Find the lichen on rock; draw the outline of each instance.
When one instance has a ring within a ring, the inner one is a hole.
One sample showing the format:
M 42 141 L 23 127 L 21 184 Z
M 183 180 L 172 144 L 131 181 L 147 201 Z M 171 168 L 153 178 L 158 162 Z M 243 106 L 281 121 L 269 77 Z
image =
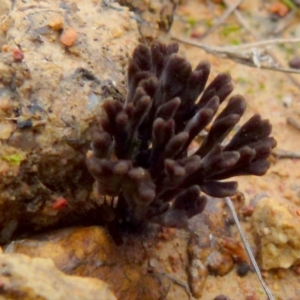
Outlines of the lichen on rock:
M 102 101 L 113 94 L 116 99 L 125 96 L 124 75 L 128 55 L 138 42 L 139 35 L 136 23 L 127 7 L 117 10 L 107 6 L 103 1 L 62 2 L 57 0 L 42 4 L 32 0 L 24 2 L 18 1 L 1 1 L 0 38 L 0 134 L 1 141 L 0 158 L 0 231 L 8 232 L 10 221 L 15 219 L 19 224 L 15 230 L 28 228 L 36 230 L 57 224 L 62 220 L 70 220 L 74 214 L 69 212 L 79 211 L 88 198 L 92 189 L 93 180 L 85 167 L 85 154 L 90 142 L 90 128 L 97 118 L 95 112 L 99 112 Z M 52 204 L 62 196 L 67 199 L 69 205 L 60 210 L 52 210 Z M 65 45 L 60 40 L 67 28 L 73 28 L 72 40 Z M 0 243 L 7 242 L 7 233 L 0 236 Z M 111 34 L 118 28 L 118 37 Z

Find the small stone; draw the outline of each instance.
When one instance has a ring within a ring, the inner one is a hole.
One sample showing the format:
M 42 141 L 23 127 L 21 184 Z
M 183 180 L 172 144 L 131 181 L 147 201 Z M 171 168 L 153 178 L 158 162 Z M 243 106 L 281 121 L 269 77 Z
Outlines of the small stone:
M 66 46 L 69 47 L 73 46 L 78 36 L 77 32 L 71 27 L 69 27 L 63 32 L 60 38 L 61 43 Z
M 296 56 L 289 61 L 289 66 L 292 68 L 296 69 L 300 69 L 300 56 Z
M 259 252 L 261 259 L 261 265 L 264 270 L 268 270 L 278 268 L 289 268 L 299 262 L 300 256 L 300 220 L 294 215 L 284 206 L 277 200 L 269 198 L 265 198 L 260 200 L 257 205 L 252 216 L 253 229 L 259 241 Z
M 219 276 L 223 276 L 230 272 L 232 270 L 233 266 L 234 265 L 233 260 L 229 254 L 218 252 L 220 251 L 213 251 L 209 256 L 207 259 L 207 266 L 210 272 L 211 273 Z
M 238 264 L 237 273 L 240 277 L 242 277 L 246 276 L 248 272 L 250 269 L 250 268 L 249 264 L 245 262 L 242 262 Z

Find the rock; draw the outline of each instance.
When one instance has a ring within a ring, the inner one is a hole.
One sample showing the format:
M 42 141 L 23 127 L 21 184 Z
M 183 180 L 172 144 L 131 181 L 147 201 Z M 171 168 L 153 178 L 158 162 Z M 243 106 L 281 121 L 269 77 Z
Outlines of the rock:
M 88 211 L 94 206 L 89 199 L 94 181 L 85 167 L 85 155 L 90 145 L 90 129 L 97 121 L 101 112 L 101 104 L 103 100 L 112 97 L 122 101 L 126 96 L 126 81 L 127 59 L 138 42 L 139 34 L 136 22 L 128 8 L 119 6 L 118 10 L 106 5 L 103 1 L 63 1 L 55 0 L 42 5 L 33 0 L 12 2 L 5 0 L 0 1 L 6 14 L 0 19 L 0 94 L 0 134 L 2 142 L 0 152 L 0 232 L 8 227 L 10 220 L 17 220 L 16 235 L 20 228 L 33 231 L 56 225 L 61 227 L 61 222 L 79 223 L 73 219 L 76 213 Z M 62 196 L 69 204 L 59 209 L 52 209 Z
M 261 260 L 261 266 L 264 270 L 268 270 L 278 268 L 288 268 L 297 263 L 299 263 L 300 257 L 300 218 L 292 215 L 289 210 L 275 199 L 265 198 L 260 200 L 257 205 L 252 216 L 252 221 L 254 233 L 258 240 L 259 248 L 259 253 Z
M 22 254 L 0 254 L 0 270 L 1 292 L 1 299 L 30 299 L 61 300 L 65 299 L 84 300 L 96 299 L 116 300 L 108 285 L 102 281 L 94 278 L 84 278 L 76 276 L 72 276 L 66 275 L 57 269 L 51 259 L 37 258 L 31 258 Z
M 58 269 L 68 274 L 79 276 L 96 278 L 104 281 L 110 286 L 117 299 L 128 300 L 153 300 L 162 299 L 170 285 L 169 280 L 158 274 L 152 273 L 148 273 L 147 259 L 152 251 L 149 247 L 144 247 L 142 242 L 144 238 L 135 236 L 127 243 L 123 243 L 120 247 L 116 245 L 108 233 L 104 228 L 94 226 L 81 228 L 77 227 L 60 230 L 12 242 L 5 247 L 5 253 L 20 253 L 31 257 L 50 258 Z M 81 299 L 108 299 L 91 297 Z M 174 254 L 174 246 L 170 250 Z M 184 296 L 179 299 L 186 299 Z M 62 299 L 70 299 L 66 297 Z

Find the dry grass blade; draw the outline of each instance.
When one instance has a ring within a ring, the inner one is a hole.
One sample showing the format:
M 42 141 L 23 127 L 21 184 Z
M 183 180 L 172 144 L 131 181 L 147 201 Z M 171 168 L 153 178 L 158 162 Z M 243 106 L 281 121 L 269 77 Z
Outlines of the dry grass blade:
M 257 275 L 267 295 L 269 300 L 275 300 L 271 292 L 266 284 L 263 279 L 260 271 L 250 247 L 244 234 L 237 215 L 234 208 L 233 204 L 230 198 L 226 197 L 225 199 L 228 206 L 231 212 L 238 229 L 239 232 L 248 255 L 254 268 Z

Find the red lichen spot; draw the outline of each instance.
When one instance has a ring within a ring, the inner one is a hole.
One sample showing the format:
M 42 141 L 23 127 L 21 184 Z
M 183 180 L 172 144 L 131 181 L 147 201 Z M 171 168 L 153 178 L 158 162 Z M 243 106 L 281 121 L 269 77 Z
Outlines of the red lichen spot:
M 53 201 L 52 208 L 55 210 L 59 210 L 63 208 L 64 207 L 68 206 L 68 202 L 66 198 L 62 197 L 57 198 L 54 202 Z
M 13 53 L 13 57 L 16 62 L 21 62 L 24 58 L 24 53 L 19 49 L 14 49 L 12 53 Z

